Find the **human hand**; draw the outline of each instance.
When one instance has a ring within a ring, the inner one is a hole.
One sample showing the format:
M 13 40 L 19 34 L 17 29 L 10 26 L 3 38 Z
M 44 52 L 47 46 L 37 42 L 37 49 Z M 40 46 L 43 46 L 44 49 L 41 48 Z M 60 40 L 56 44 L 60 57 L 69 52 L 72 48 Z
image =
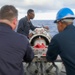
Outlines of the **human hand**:
M 29 36 L 27 37 L 31 38 L 33 35 L 33 33 L 29 33 Z
M 49 30 L 49 27 L 47 26 L 44 26 L 42 27 L 46 29 Z

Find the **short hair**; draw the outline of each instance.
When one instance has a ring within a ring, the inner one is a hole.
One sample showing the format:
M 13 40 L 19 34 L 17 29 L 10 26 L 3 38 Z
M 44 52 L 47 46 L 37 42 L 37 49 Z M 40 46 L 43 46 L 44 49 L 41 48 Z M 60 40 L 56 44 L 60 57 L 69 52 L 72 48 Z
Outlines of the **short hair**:
M 0 19 L 6 19 L 10 21 L 15 17 L 17 18 L 18 16 L 18 10 L 12 5 L 3 5 L 5 6 L 1 7 L 0 12 Z
M 33 9 L 29 9 L 27 12 L 28 15 L 30 13 L 33 12 L 35 11 Z
M 73 22 L 74 19 L 62 19 L 64 20 L 60 20 L 63 22 Z

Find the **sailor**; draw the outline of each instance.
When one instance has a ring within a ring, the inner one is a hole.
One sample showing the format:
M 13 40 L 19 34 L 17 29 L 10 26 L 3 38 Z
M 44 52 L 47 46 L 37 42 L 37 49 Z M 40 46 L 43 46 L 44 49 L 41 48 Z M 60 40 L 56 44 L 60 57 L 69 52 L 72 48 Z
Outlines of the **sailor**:
M 37 28 L 38 27 L 36 27 L 32 24 L 31 19 L 33 19 L 35 16 L 34 10 L 32 9 L 28 9 L 27 14 L 28 15 L 20 19 L 18 25 L 17 32 L 22 34 L 28 37 L 29 38 L 34 34 L 30 33 L 29 35 L 29 31 L 30 29 L 33 30 Z M 48 26 L 44 26 L 44 28 L 49 29 L 49 27 Z
M 46 56 L 47 60 L 53 62 L 55 61 L 58 55 L 60 55 L 61 58 L 65 66 L 67 75 L 75 75 L 75 25 L 74 27 L 73 22 L 75 18 L 73 11 L 69 8 L 63 8 L 59 10 L 56 17 L 56 20 L 53 22 L 56 23 L 59 33 L 54 36 L 51 40 L 50 45 L 49 43 L 48 50 Z
M 23 35 L 15 32 L 14 29 L 16 28 L 18 20 L 18 12 L 16 8 L 12 5 L 5 5 L 1 7 L 0 12 L 0 75 L 24 75 L 23 63 L 22 61 L 28 62 L 29 63 L 33 60 L 34 56 L 33 50 L 32 49 L 29 43 L 29 40 Z

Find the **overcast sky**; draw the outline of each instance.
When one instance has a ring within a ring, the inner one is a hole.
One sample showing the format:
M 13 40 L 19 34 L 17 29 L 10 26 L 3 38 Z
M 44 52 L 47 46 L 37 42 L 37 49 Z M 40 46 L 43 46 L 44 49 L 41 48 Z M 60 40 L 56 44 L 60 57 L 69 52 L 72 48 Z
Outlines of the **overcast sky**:
M 46 20 L 49 19 L 47 20 L 54 19 L 55 19 L 57 11 L 61 8 L 63 7 L 67 7 L 71 8 L 74 12 L 75 14 L 75 0 L 0 0 L 0 7 L 6 4 L 12 4 L 13 5 L 18 9 L 19 13 L 19 20 L 22 16 L 23 18 L 26 14 L 27 10 L 31 8 L 32 9 L 34 9 L 35 13 L 35 18 L 33 19 L 40 19 L 38 20 L 42 19 Z

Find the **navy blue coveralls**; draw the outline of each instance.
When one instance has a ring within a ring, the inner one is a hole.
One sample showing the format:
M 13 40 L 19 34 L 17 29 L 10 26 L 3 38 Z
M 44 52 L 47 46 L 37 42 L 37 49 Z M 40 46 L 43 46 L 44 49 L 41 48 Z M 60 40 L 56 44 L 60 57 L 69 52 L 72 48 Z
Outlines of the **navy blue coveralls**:
M 48 61 L 54 61 L 57 57 L 58 53 L 60 55 L 63 62 L 66 68 L 67 75 L 75 75 L 75 26 L 71 25 L 69 25 L 64 29 L 65 30 L 61 32 L 54 36 L 51 41 L 48 47 L 48 51 L 47 52 L 46 57 Z
M 28 38 L 30 28 L 32 30 L 33 30 L 37 27 L 33 26 L 33 25 L 30 20 L 30 23 L 27 18 L 27 16 L 24 17 L 19 20 L 17 31 L 17 32 L 27 36 Z
M 22 61 L 24 60 L 26 62 L 31 62 L 34 57 L 34 54 L 32 48 L 31 48 L 28 40 L 26 36 L 25 38 L 25 36 L 14 31 L 12 29 L 10 26 L 4 23 L 0 23 L 0 75 L 24 75 L 24 73 Z

